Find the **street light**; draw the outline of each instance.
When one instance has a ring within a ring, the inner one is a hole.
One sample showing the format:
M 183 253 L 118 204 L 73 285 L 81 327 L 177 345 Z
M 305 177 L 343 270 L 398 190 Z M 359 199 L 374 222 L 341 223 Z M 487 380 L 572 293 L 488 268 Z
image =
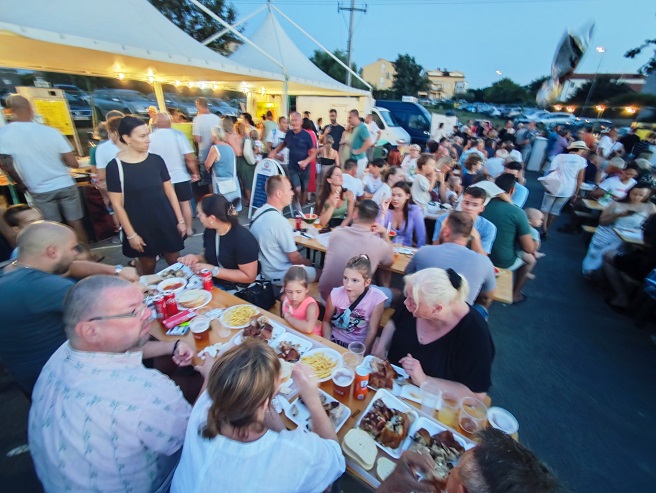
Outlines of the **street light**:
M 601 56 L 596 70 L 589 90 L 584 104 L 582 109 L 581 116 L 584 114 L 587 107 L 596 83 L 596 79 L 599 72 L 600 67 L 603 60 L 604 55 L 606 51 L 603 46 L 598 46 L 594 49 L 601 54 Z

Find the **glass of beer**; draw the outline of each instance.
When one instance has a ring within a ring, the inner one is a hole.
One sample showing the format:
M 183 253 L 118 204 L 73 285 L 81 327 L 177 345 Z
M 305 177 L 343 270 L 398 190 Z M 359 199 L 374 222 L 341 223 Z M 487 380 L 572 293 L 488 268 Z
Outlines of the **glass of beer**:
M 455 429 L 458 424 L 458 419 L 459 403 L 456 401 L 452 401 L 447 399 L 443 399 L 442 404 L 439 410 L 438 414 L 438 418 L 442 423 L 451 428 Z
M 364 358 L 364 354 L 366 350 L 365 344 L 360 342 L 352 342 L 348 344 L 348 354 L 347 352 L 349 362 L 354 363 L 352 367 L 354 368 L 360 365 Z M 347 365 L 351 367 L 351 364 Z
M 347 366 L 339 366 L 332 372 L 333 392 L 333 396 L 340 398 L 348 398 L 351 388 L 351 386 L 355 378 L 355 371 L 351 368 Z
M 472 397 L 465 397 L 461 399 L 458 418 L 458 423 L 461 429 L 468 434 L 472 434 L 484 428 L 487 420 L 487 408 L 484 403 Z
M 200 315 L 202 316 L 197 316 L 190 322 L 189 326 L 194 338 L 196 345 L 198 351 L 204 348 L 209 345 L 209 338 L 210 320 L 208 317 Z

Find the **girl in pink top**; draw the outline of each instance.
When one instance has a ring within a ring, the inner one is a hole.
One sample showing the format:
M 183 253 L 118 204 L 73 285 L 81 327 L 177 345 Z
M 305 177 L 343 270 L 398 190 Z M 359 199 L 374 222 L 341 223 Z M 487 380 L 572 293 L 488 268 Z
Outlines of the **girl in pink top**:
M 319 309 L 317 301 L 309 295 L 309 280 L 306 271 L 303 266 L 291 266 L 284 277 L 283 290 L 284 295 L 281 308 L 282 316 L 294 329 L 307 334 L 313 333 L 322 336 L 321 325 L 318 321 L 319 313 Z
M 387 297 L 382 291 L 371 285 L 372 271 L 371 264 L 367 255 L 363 254 L 352 258 L 346 264 L 343 277 L 343 286 L 332 290 L 327 303 L 326 311 L 323 322 L 323 337 L 345 347 L 352 342 L 361 342 L 365 344 L 367 353 L 369 353 L 377 334 Z

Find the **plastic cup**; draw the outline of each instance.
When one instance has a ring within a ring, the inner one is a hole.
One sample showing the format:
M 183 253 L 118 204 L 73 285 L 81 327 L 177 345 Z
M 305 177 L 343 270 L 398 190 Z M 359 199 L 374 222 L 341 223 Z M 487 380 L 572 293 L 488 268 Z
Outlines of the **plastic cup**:
M 459 402 L 446 399 L 442 399 L 442 404 L 439 410 L 438 417 L 439 421 L 449 427 L 454 429 L 458 426 L 458 422 Z
M 219 319 L 212 319 L 211 322 L 211 327 L 220 338 L 226 338 L 230 337 L 231 333 L 231 329 L 223 325 Z
M 354 368 L 360 365 L 364 358 L 364 354 L 366 350 L 365 344 L 360 342 L 351 342 L 348 346 L 348 354 L 355 355 L 350 357 L 349 356 L 349 361 L 354 361 L 355 363 L 353 367 Z
M 210 319 L 205 316 L 197 316 L 189 323 L 190 330 L 192 333 L 198 350 L 202 349 L 209 344 L 209 337 Z
M 465 397 L 461 399 L 460 404 L 458 418 L 458 423 L 460 427 L 465 433 L 472 434 L 484 428 L 487 420 L 487 408 L 484 403 L 472 397 Z
M 421 395 L 421 403 L 422 405 L 421 410 L 432 417 L 436 409 L 440 408 L 442 399 L 442 391 L 440 387 L 435 381 L 428 380 L 420 385 Z
M 347 366 L 340 366 L 333 370 L 331 376 L 333 384 L 333 396 L 344 398 L 349 396 L 352 384 L 355 378 L 355 371 L 351 368 Z
M 511 413 L 504 409 L 499 407 L 490 407 L 487 412 L 487 417 L 489 425 L 511 436 L 516 439 L 519 428 L 519 424 L 516 418 Z

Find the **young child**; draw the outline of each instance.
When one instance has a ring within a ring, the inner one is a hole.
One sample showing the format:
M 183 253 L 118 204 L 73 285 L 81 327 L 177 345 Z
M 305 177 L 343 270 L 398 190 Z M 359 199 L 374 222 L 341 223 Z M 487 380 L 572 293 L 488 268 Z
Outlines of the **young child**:
M 522 259 L 529 263 L 531 262 L 525 257 L 531 256 L 535 258 L 535 262 L 546 255 L 539 251 L 541 244 L 541 239 L 539 231 L 541 230 L 544 220 L 544 215 L 540 210 L 533 208 L 527 208 L 525 211 L 530 227 L 531 237 L 535 244 L 535 250 L 533 254 L 528 254 L 522 251 L 520 255 Z M 530 273 L 526 275 L 530 279 L 535 279 L 535 274 Z
M 318 304 L 315 299 L 309 296 L 309 279 L 306 271 L 302 266 L 296 265 L 289 268 L 284 277 L 283 288 L 284 295 L 282 299 L 281 311 L 281 315 L 294 329 L 307 334 L 313 333 L 318 335 L 322 335 L 321 324 L 318 320 L 319 314 L 319 309 Z
M 262 142 L 259 138 L 259 134 L 258 130 L 254 129 L 250 131 L 249 136 L 253 143 L 253 147 L 255 156 L 258 163 L 262 159 L 263 151 L 263 146 Z
M 367 169 L 367 173 L 364 174 L 362 179 L 364 186 L 364 199 L 371 199 L 378 189 L 383 185 L 382 172 L 386 164 L 384 159 L 379 158 L 368 163 Z
M 457 175 L 451 174 L 447 182 L 447 192 L 446 196 L 448 203 L 454 207 L 459 198 L 462 193 L 463 189 L 461 179 L 461 177 Z
M 371 286 L 372 270 L 370 261 L 367 255 L 362 254 L 351 258 L 346 264 L 343 277 L 343 286 L 332 290 L 329 297 L 323 322 L 323 337 L 345 347 L 352 342 L 361 342 L 365 344 L 367 353 L 369 353 L 377 334 L 387 297 L 380 289 Z

